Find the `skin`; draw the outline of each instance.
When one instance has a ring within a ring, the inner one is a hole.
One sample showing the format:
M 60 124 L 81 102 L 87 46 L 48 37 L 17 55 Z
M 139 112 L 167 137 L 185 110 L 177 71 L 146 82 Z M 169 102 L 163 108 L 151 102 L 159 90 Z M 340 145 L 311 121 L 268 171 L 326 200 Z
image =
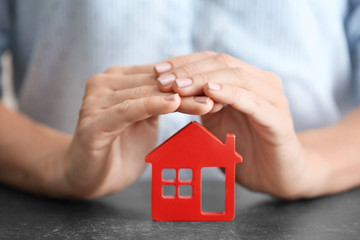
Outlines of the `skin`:
M 142 173 L 146 166 L 143 158 L 155 147 L 158 131 L 158 115 L 175 111 L 180 105 L 179 95 L 160 92 L 156 86 L 154 73 L 152 73 L 153 65 L 131 67 L 111 67 L 104 73 L 93 76 L 87 84 L 76 130 L 73 136 L 69 136 L 35 122 L 18 112 L 12 112 L 0 105 L 0 168 L 0 180 L 13 186 L 35 193 L 60 198 L 89 199 L 120 191 L 135 181 Z
M 158 64 L 126 67 L 122 66 L 111 67 L 104 73 L 93 76 L 87 84 L 76 130 L 72 136 L 64 134 L 32 120 L 18 112 L 8 110 L 0 102 L 0 181 L 33 193 L 59 198 L 82 199 L 91 199 L 120 191 L 135 181 L 142 173 L 146 167 L 144 158 L 155 146 L 158 130 L 158 115 L 179 111 L 185 113 L 202 115 L 203 124 L 223 141 L 228 131 L 237 134 L 236 150 L 244 156 L 244 162 L 236 168 L 236 180 L 247 188 L 287 199 L 307 198 L 337 193 L 360 186 L 360 163 L 358 147 L 360 143 L 360 109 L 356 110 L 335 125 L 298 134 L 294 131 L 294 127 L 287 100 L 284 94 L 280 78 L 273 73 L 262 70 L 227 55 L 210 52 L 202 52 L 170 59 Z M 168 80 L 164 82 L 164 75 Z
M 218 108 L 211 113 L 202 115 L 203 124 L 218 137 L 223 140 L 228 132 L 233 132 L 237 135 L 236 150 L 244 156 L 244 163 L 236 167 L 236 181 L 251 190 L 268 193 L 281 198 L 289 199 L 308 198 L 337 193 L 360 186 L 360 178 L 358 174 L 360 170 L 359 146 L 360 142 L 360 109 L 356 110 L 337 124 L 321 129 L 316 129 L 299 134 L 295 132 L 292 118 L 287 100 L 283 90 L 281 79 L 275 74 L 255 67 L 228 55 L 211 52 L 204 52 L 184 56 L 176 57 L 163 62 L 167 63 L 172 69 L 160 69 L 157 64 L 154 69 L 158 77 L 158 87 L 164 92 L 175 92 L 185 99 L 182 103 L 182 109 L 191 108 L 189 98 L 197 96 L 206 96 L 213 100 Z M 162 81 L 172 74 L 172 83 Z

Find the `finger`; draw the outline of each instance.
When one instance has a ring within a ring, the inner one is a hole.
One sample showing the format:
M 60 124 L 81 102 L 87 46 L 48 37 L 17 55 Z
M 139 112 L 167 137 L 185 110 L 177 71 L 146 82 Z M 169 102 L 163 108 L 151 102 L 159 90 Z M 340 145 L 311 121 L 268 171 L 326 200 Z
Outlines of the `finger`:
M 108 84 L 111 89 L 115 91 L 125 89 L 134 88 L 144 86 L 156 86 L 156 82 L 155 75 L 153 74 L 134 74 L 136 75 L 118 76 L 111 76 L 108 81 L 110 82 Z
M 183 78 L 191 76 L 196 74 L 200 74 L 206 72 L 214 71 L 220 69 L 233 68 L 237 68 L 241 67 L 241 61 L 238 60 L 228 55 L 222 54 L 216 54 L 216 55 L 203 59 L 196 61 L 191 62 L 187 62 L 177 68 L 173 68 L 169 73 L 163 75 L 158 78 L 160 82 L 163 82 L 162 79 L 166 78 L 168 74 L 173 74 L 177 78 Z M 232 58 L 232 61 L 227 59 Z
M 155 96 L 146 98 L 136 99 L 131 99 L 123 102 L 105 110 L 100 114 L 98 115 L 96 120 L 93 125 L 94 130 L 104 132 L 111 132 L 118 131 L 124 129 L 133 123 L 146 119 L 152 116 L 174 112 L 179 106 L 181 101 L 179 95 L 175 94 L 165 96 Z
M 134 100 L 134 99 L 145 98 L 153 96 L 166 96 L 169 94 L 160 92 L 158 88 L 155 86 L 141 86 L 143 87 L 139 87 L 124 89 L 116 91 L 97 100 L 99 107 L 100 108 L 104 109 L 120 103 L 129 99 Z
M 273 82 L 262 79 L 265 77 L 255 75 L 258 73 L 249 72 L 244 69 L 238 68 L 228 68 L 226 69 L 220 69 L 215 71 L 209 72 L 200 73 L 187 78 L 182 78 L 176 79 L 173 83 L 172 87 L 173 91 L 177 93 L 181 96 L 204 95 L 203 88 L 208 82 L 226 84 L 236 86 L 252 92 L 264 98 L 272 104 L 277 106 L 281 100 L 283 95 L 281 91 L 282 88 L 277 87 L 277 84 L 272 84 Z M 261 82 L 259 79 L 265 80 Z
M 172 90 L 172 84 L 177 77 L 172 71 L 181 67 L 189 63 L 196 62 L 202 62 L 201 60 L 207 59 L 212 57 L 213 56 L 217 54 L 213 52 L 201 52 L 192 54 L 189 55 L 176 57 L 171 59 L 166 62 L 159 63 L 155 65 L 155 72 L 159 75 L 160 68 L 162 72 L 162 75 L 158 77 L 157 82 L 158 86 L 162 91 L 167 92 L 171 92 Z M 166 71 L 164 70 L 166 65 L 167 66 Z
M 157 76 L 161 76 L 160 75 L 170 71 L 179 67 L 187 63 L 201 60 L 202 59 L 208 58 L 212 56 L 216 55 L 216 53 L 211 51 L 206 51 L 202 52 L 199 52 L 187 55 L 182 56 L 178 56 L 165 61 L 160 62 L 156 64 L 155 63 L 154 70 Z
M 156 85 L 155 78 L 154 74 L 140 74 L 124 76 L 124 75 L 97 74 L 96 74 L 90 78 L 86 85 L 85 95 L 101 96 L 108 95 L 112 91 L 116 91 L 122 89 L 132 88 L 142 86 Z
M 215 101 L 213 108 L 208 112 L 210 113 L 214 113 L 218 112 L 223 109 L 225 105 L 221 103 L 216 103 Z
M 204 52 L 198 54 L 201 54 L 202 58 L 196 58 L 192 55 L 183 56 L 169 60 L 168 63 L 172 65 L 172 69 L 166 73 L 159 76 L 158 81 L 159 88 L 163 91 L 167 92 L 171 91 L 171 86 L 175 79 L 184 78 L 191 76 L 195 74 L 199 74 L 205 72 L 213 71 L 218 69 L 222 69 L 232 67 L 238 67 L 242 62 L 228 55 L 224 54 L 218 54 L 210 52 L 207 57 L 204 57 Z
M 237 74 L 237 72 L 233 69 L 222 69 L 214 71 L 197 74 L 186 78 L 179 78 L 174 81 L 172 85 L 173 91 L 179 93 L 180 97 L 181 96 L 203 95 L 203 86 L 209 82 L 217 82 L 225 84 L 231 84 L 235 85 L 238 84 L 241 86 L 246 84 L 240 84 L 241 78 Z M 242 81 L 246 81 L 245 79 Z
M 144 65 L 140 65 L 128 66 L 118 65 L 112 66 L 107 69 L 106 69 L 105 73 L 116 75 L 123 75 L 142 74 L 153 74 L 154 64 L 146 64 Z
M 205 94 L 217 102 L 230 105 L 230 106 L 239 111 L 244 113 L 261 125 L 268 127 L 275 126 L 274 121 L 276 121 L 278 112 L 275 107 L 263 98 L 253 92 L 247 90 L 239 87 L 225 84 L 221 85 L 216 83 L 208 83 L 204 88 Z
M 212 110 L 214 106 L 214 102 L 211 98 L 204 96 L 196 96 L 194 97 L 185 97 L 181 98 L 181 103 L 177 111 L 180 112 L 188 114 L 197 115 L 203 115 L 208 113 Z

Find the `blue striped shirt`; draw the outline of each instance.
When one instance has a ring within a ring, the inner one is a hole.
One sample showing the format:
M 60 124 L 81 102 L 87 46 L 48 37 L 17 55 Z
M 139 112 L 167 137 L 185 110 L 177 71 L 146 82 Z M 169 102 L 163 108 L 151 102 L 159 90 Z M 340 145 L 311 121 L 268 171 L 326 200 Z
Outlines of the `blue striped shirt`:
M 155 62 L 174 56 L 207 50 L 226 53 L 257 66 L 274 72 L 282 78 L 286 95 L 287 95 L 297 131 L 329 125 L 337 121 L 345 114 L 359 105 L 360 87 L 360 0 L 326 0 L 304 1 L 270 0 L 196 0 L 174 0 L 160 1 L 136 0 L 129 1 L 109 0 L 104 1 L 90 0 L 0 0 L 0 51 L 9 48 L 14 54 L 15 83 L 20 109 L 34 119 L 48 125 L 67 132 L 73 132 L 75 127 L 86 81 L 94 74 L 104 71 L 108 66 L 122 64 L 128 65 Z M 181 114 L 164 116 L 161 139 L 165 139 L 172 133 L 187 123 L 188 119 Z

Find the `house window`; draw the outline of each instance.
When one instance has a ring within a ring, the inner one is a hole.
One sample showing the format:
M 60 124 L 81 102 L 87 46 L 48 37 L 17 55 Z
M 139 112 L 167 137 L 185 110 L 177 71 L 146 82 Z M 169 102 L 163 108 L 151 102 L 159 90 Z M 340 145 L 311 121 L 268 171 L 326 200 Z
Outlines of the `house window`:
M 192 169 L 180 169 L 179 172 L 179 179 L 182 181 L 192 181 L 193 174 Z
M 203 212 L 225 212 L 226 198 L 226 171 L 224 168 L 224 174 L 219 175 L 218 179 L 217 179 L 216 183 L 212 182 L 208 176 L 212 176 L 215 173 L 219 171 L 218 167 L 203 167 L 201 170 L 201 177 L 202 175 L 201 184 L 202 191 L 201 198 L 201 206 Z
M 176 177 L 176 171 L 175 169 L 171 169 L 165 168 L 167 169 L 163 169 L 162 174 L 162 179 L 168 181 L 175 181 Z
M 174 198 L 176 194 L 176 189 L 175 185 L 163 185 L 163 196 L 167 198 Z
M 182 198 L 192 198 L 193 194 L 193 187 L 192 183 L 193 177 L 193 173 L 192 169 L 188 168 L 174 169 L 166 168 L 162 170 L 162 184 L 163 182 L 162 191 L 162 196 L 165 198 L 173 198 L 177 197 Z
M 193 194 L 192 185 L 180 185 L 179 188 L 179 193 L 180 197 L 183 197 L 188 198 L 192 197 Z

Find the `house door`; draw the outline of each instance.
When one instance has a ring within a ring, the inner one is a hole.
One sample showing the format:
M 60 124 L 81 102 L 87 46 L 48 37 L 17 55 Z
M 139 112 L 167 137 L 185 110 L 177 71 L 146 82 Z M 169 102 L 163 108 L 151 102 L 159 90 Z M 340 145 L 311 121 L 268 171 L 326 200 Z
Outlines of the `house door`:
M 218 167 L 205 167 L 201 169 L 201 174 L 202 178 L 201 181 L 202 191 L 201 200 L 202 212 L 208 212 L 206 213 L 217 212 L 225 212 L 226 194 L 226 174 L 219 174 L 220 171 Z

